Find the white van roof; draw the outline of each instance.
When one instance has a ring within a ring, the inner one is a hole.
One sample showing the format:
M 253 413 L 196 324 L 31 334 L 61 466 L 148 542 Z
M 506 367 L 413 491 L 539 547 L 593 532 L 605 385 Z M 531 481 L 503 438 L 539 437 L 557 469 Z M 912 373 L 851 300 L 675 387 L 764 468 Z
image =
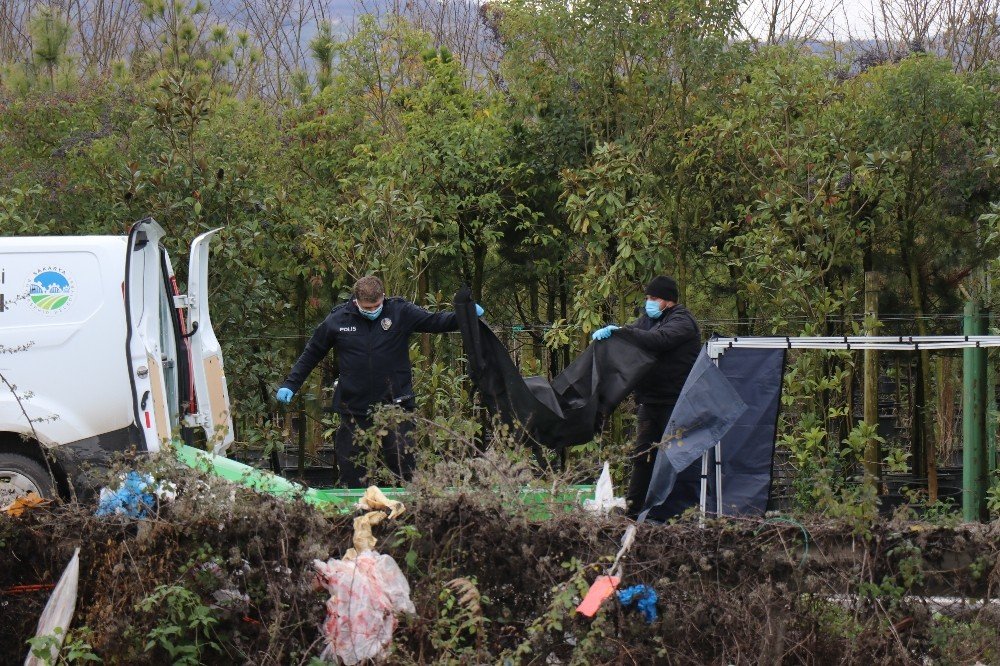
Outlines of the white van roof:
M 56 245 L 61 248 L 65 248 L 70 250 L 86 248 L 91 248 L 95 246 L 113 245 L 122 246 L 127 240 L 127 236 L 101 235 L 91 235 L 87 236 L 0 236 L 0 246 L 21 250 L 41 245 L 52 246 Z

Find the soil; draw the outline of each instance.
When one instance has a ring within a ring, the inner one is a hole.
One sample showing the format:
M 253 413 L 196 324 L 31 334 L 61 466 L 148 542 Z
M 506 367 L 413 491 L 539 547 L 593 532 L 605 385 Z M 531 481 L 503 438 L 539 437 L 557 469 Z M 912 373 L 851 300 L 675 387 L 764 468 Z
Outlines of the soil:
M 658 593 L 658 618 L 650 624 L 611 598 L 593 620 L 573 612 L 591 581 L 608 566 L 629 521 L 568 511 L 539 520 L 523 507 L 481 491 L 416 498 L 402 518 L 377 526 L 378 551 L 392 555 L 407 576 L 417 614 L 400 618 L 388 663 L 570 663 L 645 664 L 854 663 L 875 664 L 996 662 L 1000 654 L 1000 611 L 928 597 L 946 595 L 993 596 L 999 576 L 1000 525 L 936 525 L 887 520 L 863 526 L 820 520 L 746 519 L 639 526 L 635 543 L 623 560 L 623 587 L 643 583 Z M 21 664 L 48 591 L 12 591 L 23 585 L 55 583 L 76 546 L 81 547 L 80 587 L 73 628 L 106 663 L 161 664 L 172 658 L 161 644 L 149 641 L 156 629 L 185 624 L 193 612 L 173 597 L 155 597 L 159 587 L 188 590 L 216 619 L 208 636 L 218 647 L 199 645 L 201 661 L 216 664 L 306 664 L 321 652 L 325 597 L 314 587 L 313 559 L 340 558 L 351 545 L 352 515 L 324 513 L 300 501 L 281 501 L 190 473 L 178 477 L 178 497 L 147 519 L 96 518 L 90 505 L 71 503 L 37 508 L 16 519 L 0 515 L 0 545 L 5 553 L 0 579 L 0 659 Z M 175 638 L 193 645 L 198 633 L 185 628 Z

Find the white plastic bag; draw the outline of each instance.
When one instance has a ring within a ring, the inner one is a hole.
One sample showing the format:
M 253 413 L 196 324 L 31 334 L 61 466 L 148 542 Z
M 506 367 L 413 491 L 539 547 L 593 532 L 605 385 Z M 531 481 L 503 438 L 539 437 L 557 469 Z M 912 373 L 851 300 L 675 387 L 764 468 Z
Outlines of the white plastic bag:
M 399 612 L 414 613 L 415 609 L 410 599 L 410 587 L 403 574 L 392 557 L 370 550 L 358 554 L 355 559 L 330 560 L 326 562 L 315 560 L 314 565 L 317 571 L 319 584 L 331 593 L 326 603 L 327 617 L 322 627 L 326 645 L 321 657 L 330 661 L 338 660 L 349 666 L 367 659 L 380 659 L 390 644 L 397 622 L 395 614 Z
M 609 463 L 605 460 L 603 469 L 595 488 L 595 496 L 593 500 L 588 499 L 584 501 L 584 508 L 589 511 L 600 513 L 607 513 L 613 508 L 619 507 L 625 510 L 626 502 L 624 497 L 615 497 L 609 467 Z
M 77 546 L 70 561 L 53 591 L 42 613 L 37 626 L 36 637 L 56 636 L 55 645 L 49 646 L 47 655 L 40 657 L 29 651 L 25 661 L 25 666 L 38 666 L 54 663 L 73 618 L 77 598 L 79 575 L 79 558 L 80 548 Z M 55 634 L 56 628 L 61 629 L 61 633 Z

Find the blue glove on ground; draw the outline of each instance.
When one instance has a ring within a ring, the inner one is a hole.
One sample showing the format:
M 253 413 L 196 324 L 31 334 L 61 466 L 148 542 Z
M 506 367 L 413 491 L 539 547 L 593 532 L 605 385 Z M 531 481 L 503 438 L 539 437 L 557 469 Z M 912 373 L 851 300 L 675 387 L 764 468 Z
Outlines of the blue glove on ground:
M 119 488 L 113 492 L 109 490 L 102 490 L 99 505 L 95 515 L 99 517 L 111 516 L 117 514 L 122 514 L 134 518 L 145 518 L 156 505 L 156 499 L 152 492 L 155 483 L 150 475 L 141 475 L 134 471 L 130 471 Z
M 658 596 L 654 589 L 646 585 L 639 584 L 617 592 L 618 599 L 623 606 L 628 607 L 634 604 L 641 613 L 646 623 L 650 624 L 656 620 L 658 616 L 656 605 L 658 600 Z
M 291 389 L 284 387 L 278 389 L 276 396 L 277 400 L 282 403 L 286 404 L 290 403 L 294 395 L 294 393 Z
M 484 313 L 484 309 L 477 303 L 476 305 L 475 303 L 475 308 L 477 317 L 481 317 Z
M 621 327 L 614 325 L 609 325 L 600 329 L 599 329 L 592 334 L 592 340 L 603 340 L 609 338 L 612 334 L 614 330 L 617 330 Z

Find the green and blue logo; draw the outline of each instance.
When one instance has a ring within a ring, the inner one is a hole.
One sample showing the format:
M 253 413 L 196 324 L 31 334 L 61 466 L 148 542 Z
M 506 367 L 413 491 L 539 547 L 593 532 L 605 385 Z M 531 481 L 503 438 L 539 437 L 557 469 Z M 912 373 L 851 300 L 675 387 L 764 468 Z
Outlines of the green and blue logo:
M 29 281 L 28 288 L 30 300 L 35 307 L 44 312 L 51 313 L 61 309 L 68 305 L 74 294 L 74 286 L 67 275 L 57 268 L 48 267 L 41 270 Z

